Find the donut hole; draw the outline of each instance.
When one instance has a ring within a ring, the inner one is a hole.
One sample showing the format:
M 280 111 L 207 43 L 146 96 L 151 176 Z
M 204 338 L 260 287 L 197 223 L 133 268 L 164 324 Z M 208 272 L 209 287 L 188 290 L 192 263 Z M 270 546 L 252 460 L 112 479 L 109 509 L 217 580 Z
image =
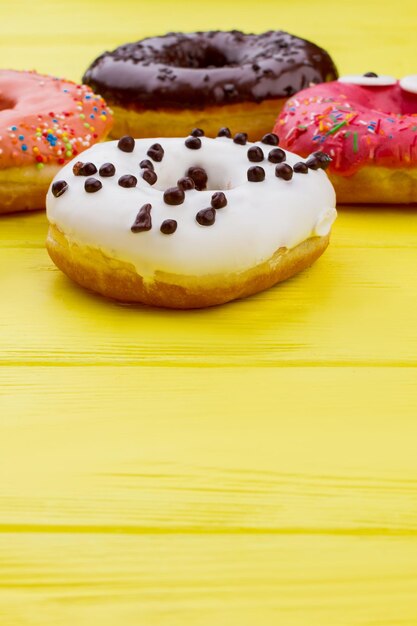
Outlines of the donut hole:
M 4 95 L 5 94 L 0 93 L 0 111 L 4 110 L 13 109 L 15 106 L 16 102 Z
M 196 45 L 196 42 L 189 40 L 179 42 L 175 45 L 166 47 L 164 51 L 164 57 L 163 61 L 168 65 L 175 67 L 192 69 L 219 68 L 234 65 L 233 61 L 226 56 L 225 51 L 210 43 L 200 45 Z
M 229 190 L 246 181 L 246 169 L 245 175 L 241 182 L 233 179 L 225 167 L 219 164 L 215 164 L 211 163 L 209 168 L 196 164 L 186 168 L 184 171 L 181 167 L 159 173 L 157 182 L 152 187 L 163 192 L 168 188 L 176 186 L 179 179 L 185 177 L 192 177 L 195 183 L 197 191 L 208 191 Z M 201 175 L 199 173 L 190 175 L 189 170 L 193 168 L 204 171 L 207 177 L 207 182 L 203 189 L 200 186 Z

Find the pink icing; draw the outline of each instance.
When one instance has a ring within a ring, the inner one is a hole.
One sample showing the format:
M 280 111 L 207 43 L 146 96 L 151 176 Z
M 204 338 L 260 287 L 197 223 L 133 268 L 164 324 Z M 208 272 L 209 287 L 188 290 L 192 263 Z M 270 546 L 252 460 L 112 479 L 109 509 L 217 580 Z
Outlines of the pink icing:
M 112 114 L 101 96 L 95 95 L 89 87 L 60 79 L 31 72 L 24 72 L 9 70 L 0 70 L 0 170 L 12 167 L 29 166 L 35 164 L 40 170 L 46 164 L 62 165 L 106 135 L 112 124 Z
M 287 102 L 276 123 L 274 130 L 280 137 L 280 145 L 305 157 L 314 151 L 321 150 L 328 153 L 333 159 L 329 169 L 342 175 L 351 175 L 364 165 L 369 163 L 389 167 L 400 168 L 417 165 L 417 95 L 402 90 L 398 84 L 382 87 L 367 87 L 335 81 L 321 84 L 299 92 Z

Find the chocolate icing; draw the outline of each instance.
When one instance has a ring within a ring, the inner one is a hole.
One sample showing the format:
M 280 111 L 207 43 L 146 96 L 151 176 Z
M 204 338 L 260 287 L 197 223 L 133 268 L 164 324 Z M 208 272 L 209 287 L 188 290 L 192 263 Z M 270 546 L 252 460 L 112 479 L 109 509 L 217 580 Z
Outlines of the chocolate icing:
M 282 31 L 270 31 L 259 35 L 247 34 L 235 30 L 230 32 L 214 31 L 185 34 L 173 33 L 123 45 L 111 52 L 106 52 L 96 59 L 86 71 L 83 80 L 110 103 L 138 110 L 164 108 L 200 108 L 210 105 L 221 105 L 249 101 L 258 103 L 266 99 L 288 97 L 312 84 L 336 79 L 338 75 L 334 64 L 327 52 L 310 42 Z

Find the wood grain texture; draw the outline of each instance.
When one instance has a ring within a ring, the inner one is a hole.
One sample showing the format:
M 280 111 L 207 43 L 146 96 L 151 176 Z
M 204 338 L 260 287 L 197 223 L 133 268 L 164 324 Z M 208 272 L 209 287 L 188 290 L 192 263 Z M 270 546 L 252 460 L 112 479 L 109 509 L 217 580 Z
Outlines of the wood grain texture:
M 0 626 L 415 626 L 417 622 L 417 373 L 417 210 L 400 207 L 341 207 L 329 249 L 312 268 L 282 285 L 249 299 L 205 311 L 173 312 L 112 304 L 75 286 L 54 267 L 43 248 L 47 227 L 44 214 L 6 216 L 0 222 Z M 199 11 L 183 0 L 143 2 L 20 1 L 13 4 L 0 0 L 0 48 L 3 67 L 35 68 L 78 80 L 91 59 L 104 50 L 128 40 L 165 31 L 236 27 L 256 31 L 282 27 L 327 46 L 343 73 L 373 71 L 403 75 L 416 72 L 415 3 L 405 0 L 400 9 L 354 0 L 342 10 L 328 0 L 283 3 L 215 0 Z

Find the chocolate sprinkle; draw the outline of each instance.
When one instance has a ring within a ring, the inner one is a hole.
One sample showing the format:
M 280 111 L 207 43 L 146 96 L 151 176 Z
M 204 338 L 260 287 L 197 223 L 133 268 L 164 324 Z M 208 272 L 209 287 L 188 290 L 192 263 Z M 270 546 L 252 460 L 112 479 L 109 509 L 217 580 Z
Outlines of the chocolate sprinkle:
M 102 184 L 98 179 L 92 178 L 87 178 L 84 185 L 85 191 L 89 193 L 94 193 L 98 191 L 102 188 Z
M 155 161 L 158 162 L 162 161 L 164 155 L 164 151 L 161 145 L 157 143 L 151 146 L 147 152 L 147 155 Z
M 227 199 L 224 193 L 222 192 L 215 192 L 212 196 L 211 200 L 211 204 L 212 208 L 216 209 L 220 209 L 225 207 L 227 204 Z
M 274 148 L 269 152 L 268 156 L 268 160 L 272 163 L 280 163 L 286 160 L 286 156 L 285 151 L 279 148 Z
M 143 231 L 148 231 L 152 228 L 152 224 L 150 212 L 151 212 L 152 205 L 148 203 L 142 206 L 137 215 L 135 221 L 131 227 L 131 231 L 134 233 L 142 232 Z
M 152 162 L 150 160 L 146 159 L 145 159 L 140 162 L 139 167 L 142 169 L 149 169 L 154 170 L 154 166 Z
M 291 180 L 293 176 L 293 170 L 291 166 L 285 163 L 281 163 L 277 165 L 276 164 L 275 173 L 276 177 L 280 178 L 287 181 Z
M 241 132 L 236 134 L 233 139 L 233 142 L 240 145 L 245 145 L 247 142 L 248 135 L 245 133 Z
M 224 127 L 220 129 L 217 136 L 219 137 L 223 137 L 231 138 L 231 132 L 229 128 L 228 127 Z
M 294 164 L 293 169 L 295 173 L 300 173 L 304 174 L 308 173 L 308 169 L 307 165 L 303 162 L 298 162 Z
M 127 188 L 136 187 L 137 183 L 137 179 L 135 176 L 131 175 L 124 175 L 119 178 L 118 183 L 121 187 Z
M 75 176 L 90 176 L 96 173 L 97 169 L 95 165 L 91 162 L 83 163 L 79 160 L 73 167 L 73 172 Z
M 262 162 L 264 159 L 264 154 L 261 148 L 257 146 L 252 146 L 252 147 L 248 149 L 247 156 L 249 161 L 254 162 Z
M 254 167 L 250 167 L 247 171 L 247 177 L 248 181 L 253 182 L 262 182 L 265 178 L 265 171 L 262 167 L 258 166 L 252 166 Z
M 209 226 L 213 224 L 214 224 L 216 217 L 216 213 L 214 209 L 212 208 L 206 208 L 208 209 L 203 209 L 198 212 L 196 216 L 196 220 L 200 225 L 205 226 Z
M 195 189 L 195 184 L 194 180 L 190 177 L 181 177 L 177 182 L 177 186 L 184 191 Z
M 148 184 L 153 185 L 155 184 L 157 180 L 157 176 L 155 172 L 153 170 L 149 169 L 144 169 L 142 173 L 142 177 Z
M 188 137 L 185 141 L 185 146 L 190 149 L 196 150 L 201 148 L 202 142 L 201 144 L 201 139 L 198 137 Z
M 58 198 L 59 197 L 68 189 L 68 184 L 66 181 L 62 180 L 58 180 L 52 184 L 52 186 L 51 190 L 53 195 Z
M 135 145 L 135 141 L 133 137 L 129 136 L 124 136 L 122 137 L 121 137 L 117 144 L 119 149 L 124 152 L 129 153 L 133 152 Z
M 200 191 L 206 188 L 208 180 L 207 174 L 203 168 L 197 167 L 190 167 L 187 172 L 187 176 L 193 180 L 195 184 L 195 188 Z
M 278 146 L 279 144 L 279 137 L 274 133 L 267 133 L 269 134 L 265 134 L 261 140 L 262 143 L 269 145 Z
M 200 137 L 205 135 L 204 130 L 203 130 L 199 128 L 195 128 L 191 131 L 190 135 L 194 137 Z
M 363 76 L 365 77 L 378 78 L 378 74 L 377 74 L 374 72 L 366 72 L 368 73 L 364 73 Z
M 181 188 L 177 187 L 171 187 L 166 190 L 163 197 L 166 204 L 171 205 L 179 205 L 183 203 L 185 198 L 184 192 Z
M 103 177 L 110 177 L 114 176 L 116 169 L 115 171 L 115 166 L 111 163 L 105 163 L 100 167 L 99 171 L 99 175 Z
M 176 231 L 177 227 L 177 221 L 172 219 L 167 219 L 166 221 L 165 219 L 161 225 L 160 230 L 163 234 L 168 234 L 166 235 L 172 234 Z

